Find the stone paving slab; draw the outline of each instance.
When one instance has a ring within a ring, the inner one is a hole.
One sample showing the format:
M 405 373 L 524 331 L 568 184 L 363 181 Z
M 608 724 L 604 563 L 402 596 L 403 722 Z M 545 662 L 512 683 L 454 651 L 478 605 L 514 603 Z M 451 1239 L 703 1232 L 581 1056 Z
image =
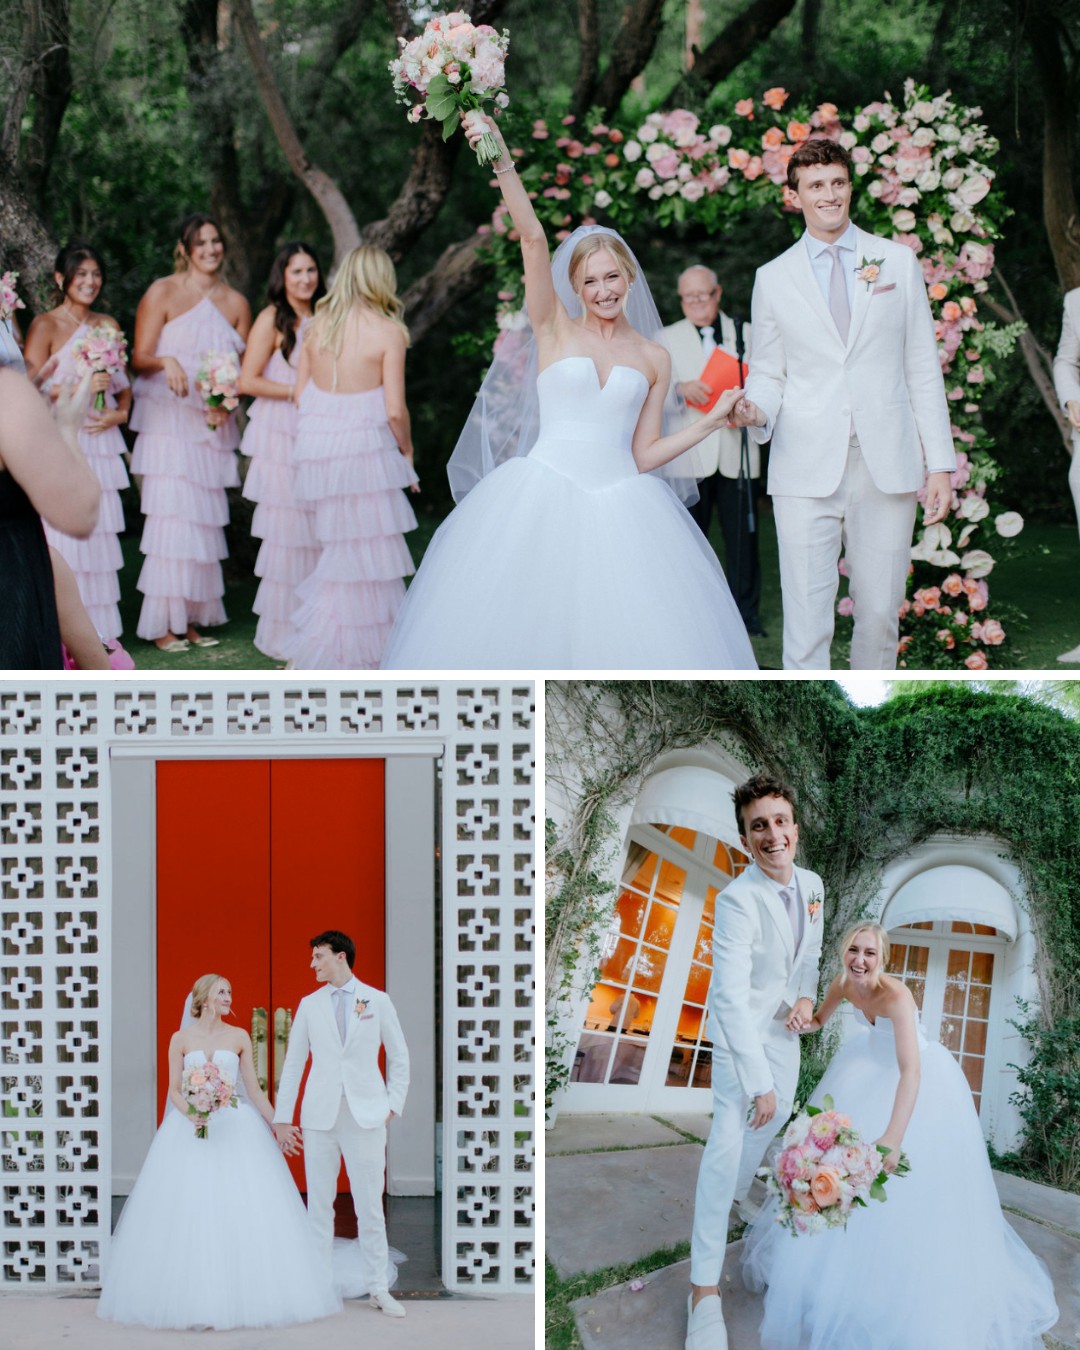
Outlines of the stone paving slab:
M 123 1326 L 97 1319 L 97 1297 L 0 1296 L 0 1344 L 4 1350 L 355 1350 L 360 1346 L 379 1346 L 394 1350 L 475 1350 L 479 1344 L 505 1350 L 533 1350 L 535 1342 L 534 1300 L 531 1295 L 510 1295 L 489 1299 L 461 1297 L 406 1301 L 407 1316 L 403 1319 L 386 1318 L 360 1301 L 347 1301 L 342 1314 L 292 1327 L 214 1331 L 169 1331 Z
M 690 1237 L 695 1184 L 703 1148 L 699 1145 L 686 1143 L 669 1147 L 633 1149 L 619 1152 L 546 1157 L 546 1219 L 547 1253 L 560 1277 L 601 1269 L 637 1259 Z
M 682 1135 L 648 1115 L 569 1114 L 560 1116 L 553 1127 L 545 1134 L 545 1153 L 547 1157 L 591 1150 L 649 1146 L 685 1142 Z
M 1080 1236 L 1080 1195 L 1066 1192 L 1006 1173 L 994 1171 L 994 1179 L 1002 1204 L 1060 1227 Z

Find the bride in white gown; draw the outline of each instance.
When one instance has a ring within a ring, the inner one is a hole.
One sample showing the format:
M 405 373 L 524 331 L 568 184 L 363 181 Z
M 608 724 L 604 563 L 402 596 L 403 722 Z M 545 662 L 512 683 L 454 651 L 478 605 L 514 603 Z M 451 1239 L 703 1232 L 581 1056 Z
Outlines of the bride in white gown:
M 123 1209 L 106 1268 L 98 1314 L 103 1319 L 158 1328 L 209 1327 L 215 1329 L 285 1325 L 324 1317 L 339 1311 L 342 1305 L 310 1228 L 303 1203 L 269 1127 L 274 1112 L 254 1075 L 250 1037 L 222 1020 L 231 1007 L 231 986 L 221 976 L 203 976 L 193 988 L 191 1024 L 174 1034 L 169 1048 L 170 1102 L 134 1188 Z M 183 1069 L 212 1060 L 228 1080 L 242 1081 L 247 1099 L 211 1114 L 205 1139 L 198 1139 L 180 1091 Z
M 827 1094 L 864 1136 L 891 1148 L 883 1166 L 893 1172 L 901 1150 L 909 1157 L 911 1172 L 888 1182 L 885 1201 L 852 1213 L 848 1226 L 798 1238 L 775 1222 L 776 1201 L 771 1197 L 744 1238 L 743 1275 L 751 1289 L 767 1285 L 761 1340 L 762 1350 L 1042 1350 L 1041 1334 L 1059 1319 L 1048 1271 L 1003 1219 L 969 1085 L 948 1049 L 925 1038 L 911 992 L 898 980 L 882 972 L 889 955 L 888 936 L 875 924 L 849 930 L 841 947 L 843 965 L 808 1029 L 819 1030 L 845 997 L 854 1005 L 861 1030 L 836 1053 L 811 1100 L 819 1106 Z M 903 1303 L 884 1307 L 881 1295 L 887 1289 L 899 1294 Z
M 740 391 L 725 392 L 709 414 L 675 434 L 662 435 L 663 414 L 671 383 L 669 354 L 660 341 L 661 321 L 633 256 L 618 234 L 600 227 L 583 227 L 563 243 L 549 262 L 546 238 L 495 123 L 477 112 L 467 132 L 472 142 L 489 129 L 503 149 L 495 169 L 522 245 L 529 329 L 505 334 L 448 468 L 457 506 L 434 537 L 408 591 L 383 657 L 382 669 L 480 668 L 603 669 L 755 669 L 752 647 L 715 555 L 668 483 L 655 474 L 728 420 Z

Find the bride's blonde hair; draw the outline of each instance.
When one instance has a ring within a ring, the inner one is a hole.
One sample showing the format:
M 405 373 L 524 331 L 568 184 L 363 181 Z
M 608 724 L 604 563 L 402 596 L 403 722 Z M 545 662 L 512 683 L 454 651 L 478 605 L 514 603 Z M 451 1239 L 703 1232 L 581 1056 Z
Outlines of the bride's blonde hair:
M 580 276 L 588 259 L 594 254 L 600 251 L 607 251 L 613 259 L 618 270 L 628 285 L 632 285 L 638 275 L 634 259 L 623 240 L 615 235 L 601 232 L 597 232 L 582 239 L 575 247 L 570 258 L 568 270 L 569 278 L 574 291 L 580 296 L 581 288 L 579 282 Z
M 877 922 L 863 922 L 852 925 L 845 933 L 838 947 L 842 966 L 844 955 L 853 939 L 860 933 L 865 932 L 872 933 L 877 941 L 879 958 L 879 972 L 885 975 L 891 952 L 891 944 L 886 930 Z
M 191 995 L 191 1014 L 193 1018 L 198 1018 L 217 984 L 230 982 L 219 974 L 207 973 L 197 979 L 192 988 Z
M 402 318 L 404 307 L 397 294 L 396 270 L 389 256 L 383 249 L 372 246 L 361 245 L 349 252 L 341 262 L 329 291 L 316 305 L 312 333 L 317 339 L 319 349 L 329 351 L 335 358 L 341 355 L 344 323 L 354 306 L 367 307 L 387 317 L 400 328 L 408 346 L 410 333 Z

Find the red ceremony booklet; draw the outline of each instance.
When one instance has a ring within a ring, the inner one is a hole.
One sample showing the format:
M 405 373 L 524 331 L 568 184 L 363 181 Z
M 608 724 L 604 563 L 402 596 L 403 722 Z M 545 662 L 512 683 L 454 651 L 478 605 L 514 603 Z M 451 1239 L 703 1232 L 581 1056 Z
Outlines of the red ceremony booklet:
M 740 365 L 737 359 L 719 347 L 715 347 L 699 379 L 712 390 L 706 402 L 698 404 L 687 400 L 688 405 L 702 412 L 709 412 L 716 403 L 723 392 L 734 387 L 743 387 L 748 370 L 748 366 L 745 362 Z

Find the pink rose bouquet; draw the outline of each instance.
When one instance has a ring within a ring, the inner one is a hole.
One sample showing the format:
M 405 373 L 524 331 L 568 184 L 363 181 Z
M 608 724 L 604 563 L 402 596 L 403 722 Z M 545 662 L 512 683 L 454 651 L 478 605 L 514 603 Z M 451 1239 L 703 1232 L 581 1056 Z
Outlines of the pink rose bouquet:
M 0 276 L 0 321 L 10 321 L 17 310 L 25 308 L 25 304 L 18 295 L 15 289 L 19 274 L 13 271 L 9 271 Z
M 824 1097 L 824 1109 L 810 1106 L 798 1114 L 785 1131 L 782 1149 L 772 1169 L 764 1168 L 760 1173 L 779 1205 L 778 1221 L 795 1235 L 819 1232 L 829 1228 L 845 1227 L 855 1205 L 865 1207 L 868 1199 L 884 1201 L 887 1175 L 882 1166 L 882 1156 L 889 1152 L 884 1146 L 866 1143 L 847 1117 L 836 1111 L 831 1096 Z M 901 1176 L 911 1170 L 906 1155 L 902 1155 L 894 1175 Z
M 196 388 L 209 409 L 223 407 L 230 412 L 239 405 L 239 390 L 238 385 L 240 370 L 237 356 L 231 352 L 210 351 L 203 356 L 195 381 Z M 208 426 L 216 427 L 216 423 L 208 422 Z
M 488 24 L 473 25 L 468 15 L 459 10 L 429 19 L 422 34 L 411 41 L 399 37 L 400 55 L 388 64 L 399 101 L 410 104 L 408 119 L 415 123 L 425 116 L 442 122 L 443 140 L 447 140 L 465 115 L 492 101 L 498 109 L 508 106 L 509 98 L 504 87 L 509 33 L 505 29 L 501 35 Z M 490 134 L 483 135 L 476 149 L 480 164 L 492 163 L 500 155 L 498 144 Z M 410 90 L 420 93 L 420 101 L 413 101 Z
M 97 373 L 115 374 L 123 370 L 126 363 L 127 341 L 118 328 L 108 324 L 100 324 L 91 327 L 72 344 L 72 354 L 75 368 L 80 376 Z M 105 395 L 102 390 L 95 395 L 94 408 L 100 412 L 105 408 Z
M 237 1108 L 238 1102 L 233 1083 L 222 1075 L 218 1066 L 212 1060 L 185 1070 L 182 1076 L 181 1095 L 188 1104 L 188 1115 L 201 1118 L 195 1132 L 196 1139 L 208 1139 L 208 1125 L 211 1114 L 225 1107 Z

